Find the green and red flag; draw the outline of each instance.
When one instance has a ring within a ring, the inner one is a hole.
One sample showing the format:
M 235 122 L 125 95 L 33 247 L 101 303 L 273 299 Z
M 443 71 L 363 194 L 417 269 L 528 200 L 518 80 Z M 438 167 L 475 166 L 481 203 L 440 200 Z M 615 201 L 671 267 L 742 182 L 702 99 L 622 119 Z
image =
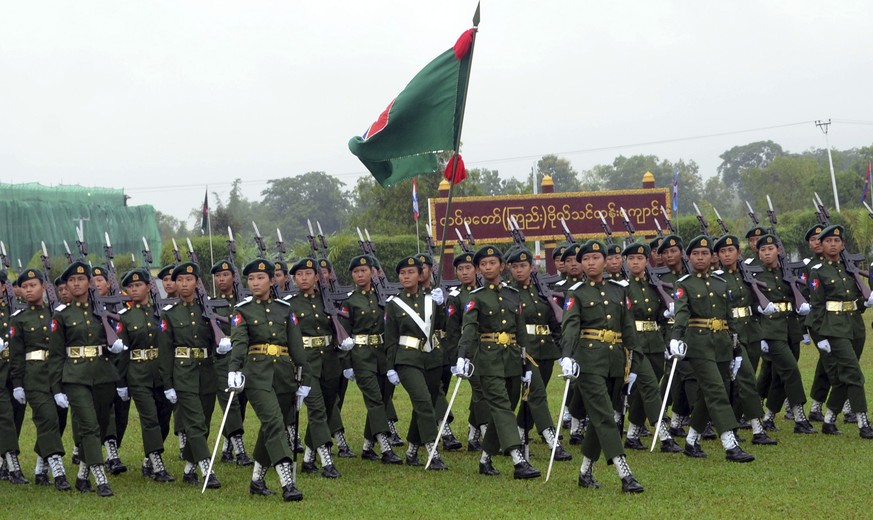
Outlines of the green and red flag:
M 422 174 L 440 172 L 439 154 L 456 153 L 459 143 L 476 27 L 464 32 L 453 47 L 440 55 L 419 72 L 362 135 L 353 137 L 348 146 L 383 187 Z M 458 155 L 457 165 L 451 160 L 445 174 L 447 179 L 459 182 L 464 178 L 463 163 Z

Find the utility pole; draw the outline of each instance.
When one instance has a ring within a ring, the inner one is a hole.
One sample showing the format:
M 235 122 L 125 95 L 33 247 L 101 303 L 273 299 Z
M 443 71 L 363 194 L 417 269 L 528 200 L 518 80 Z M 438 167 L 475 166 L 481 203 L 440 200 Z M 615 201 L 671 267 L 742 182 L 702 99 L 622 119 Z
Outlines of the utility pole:
M 821 129 L 825 136 L 826 140 L 827 152 L 834 196 L 835 206 L 837 212 L 840 212 L 840 205 L 839 201 L 834 169 L 832 159 L 831 149 L 829 143 L 829 138 L 828 134 L 831 121 L 829 118 L 826 123 L 817 119 L 814 124 Z

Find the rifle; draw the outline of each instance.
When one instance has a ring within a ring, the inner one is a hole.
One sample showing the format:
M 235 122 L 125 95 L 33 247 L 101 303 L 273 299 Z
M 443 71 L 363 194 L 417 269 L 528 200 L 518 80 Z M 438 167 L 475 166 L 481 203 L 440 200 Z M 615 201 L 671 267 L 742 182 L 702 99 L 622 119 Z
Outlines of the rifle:
M 663 206 L 660 206 L 660 210 L 664 221 L 671 234 L 676 234 L 676 229 L 667 214 Z M 694 272 L 691 267 L 685 252 L 683 248 L 680 248 L 681 256 L 681 262 L 687 274 L 690 274 Z M 657 219 L 655 220 L 659 233 L 663 232 L 659 225 L 657 225 Z
M 4 284 L 4 291 L 9 309 L 10 309 L 10 313 L 22 309 L 26 307 L 26 303 L 22 302 L 15 296 L 11 281 L 8 280 L 9 276 L 10 263 L 4 243 L 0 240 L 0 257 L 2 257 L 2 262 L 7 272 L 7 280 Z
M 65 252 L 64 254 L 69 264 L 73 263 L 74 259 L 69 246 L 66 240 L 62 240 L 65 248 Z
M 857 262 L 864 261 L 864 255 L 860 254 L 848 254 L 844 247 L 840 254 L 840 260 L 846 270 L 853 278 L 858 289 L 865 300 L 870 298 L 871 293 L 871 289 L 864 280 L 865 277 L 869 277 L 871 274 L 858 269 Z M 815 196 L 817 200 L 817 206 L 823 220 L 822 224 L 829 225 L 830 215 L 816 192 Z M 868 215 L 873 219 L 873 210 L 866 202 L 862 202 L 868 211 Z
M 265 243 L 255 222 L 251 221 L 255 232 L 254 239 L 259 251 L 259 257 L 266 259 L 267 257 L 267 248 Z M 272 298 L 277 298 L 279 297 L 277 285 L 271 285 L 270 291 Z
M 108 321 L 110 317 L 118 321 L 117 314 L 110 313 L 106 306 L 107 303 L 111 304 L 120 303 L 123 301 L 129 301 L 129 298 L 122 299 L 118 297 L 110 298 L 104 298 L 99 296 L 92 278 L 89 288 L 89 298 L 91 302 L 93 314 L 99 318 L 103 326 L 105 333 L 108 345 L 112 345 L 118 338 L 115 326 Z M 86 262 L 88 253 L 82 230 L 81 228 L 77 228 L 77 244 L 79 251 L 79 261 Z
M 736 268 L 738 272 L 741 276 L 745 284 L 752 290 L 759 305 L 763 310 L 770 302 L 766 296 L 761 292 L 761 287 L 766 287 L 765 283 L 756 279 L 752 274 L 756 272 L 761 272 L 761 268 L 757 266 L 748 266 L 743 262 L 743 258 L 738 254 Z M 729 231 L 718 211 L 713 206 L 717 219 L 717 221 L 724 234 L 729 234 Z M 739 245 L 737 245 L 738 253 L 739 253 Z
M 175 240 L 175 238 L 172 238 L 173 249 L 173 253 L 176 265 L 182 263 L 182 258 L 180 252 L 180 251 Z
M 602 213 L 599 215 L 606 239 L 606 243 L 608 246 L 616 244 L 615 243 L 612 237 L 613 231 L 610 225 L 606 221 Z M 631 276 L 625 263 L 622 261 L 622 274 L 626 280 L 630 280 Z
M 472 246 L 476 244 L 469 227 L 465 224 L 467 235 L 466 241 L 462 236 L 460 232 L 457 228 L 455 230 L 458 237 L 458 242 L 460 246 L 465 253 L 474 253 Z M 481 273 L 476 272 L 476 282 L 478 288 L 484 285 L 484 279 Z
M 388 297 L 399 293 L 399 287 L 389 283 L 382 270 L 372 269 L 371 281 L 379 306 L 384 308 L 387 302 Z M 359 244 L 362 250 L 363 254 L 370 255 L 375 259 L 375 249 L 372 245 L 371 241 L 365 240 L 360 228 L 356 228 L 359 238 Z
M 219 326 L 219 322 L 224 323 L 229 323 L 229 319 L 216 313 L 214 309 L 231 306 L 228 301 L 222 300 L 209 299 L 201 277 L 198 276 L 195 291 L 194 298 L 196 302 L 203 310 L 202 316 L 208 320 L 213 331 L 215 343 L 218 345 L 219 341 L 227 336 Z M 190 240 L 191 239 L 187 239 L 188 247 L 189 248 L 188 255 L 190 261 L 199 265 L 198 259 Z
M 107 270 L 108 280 L 110 288 L 109 295 L 116 295 L 121 293 L 120 287 L 117 278 L 117 274 L 114 262 L 114 257 L 113 250 L 108 233 L 109 232 L 104 232 L 105 241 L 104 252 L 107 261 L 106 261 L 105 266 Z
M 536 289 L 539 296 L 544 302 L 548 303 L 558 321 L 561 322 L 563 317 L 563 308 L 557 302 L 550 288 L 540 280 L 538 271 L 532 268 L 531 275 L 531 281 Z M 524 248 L 526 239 L 517 222 L 513 216 L 509 218 L 510 227 L 509 231 L 514 241 L 519 247 Z
M 573 244 L 577 242 L 571 233 L 567 225 L 565 220 L 561 217 L 560 221 L 562 225 L 564 235 L 568 243 Z
M 648 279 L 649 284 L 654 288 L 664 305 L 668 307 L 673 301 L 670 291 L 673 285 L 661 281 L 660 276 L 647 260 L 645 263 L 645 273 Z M 628 232 L 630 237 L 634 237 L 636 231 L 627 214 L 622 206 L 620 209 L 624 222 L 625 227 Z
M 335 339 L 337 344 L 342 343 L 349 335 L 342 325 L 339 319 L 341 312 L 337 307 L 336 302 L 345 299 L 345 295 L 340 296 L 332 292 L 329 279 L 325 275 L 321 267 L 317 262 L 319 254 L 319 242 L 316 241 L 311 222 L 307 219 L 309 231 L 308 239 L 312 250 L 311 255 L 316 261 L 315 269 L 317 277 L 317 287 L 323 303 L 325 313 L 330 316 L 336 335 Z M 325 255 L 327 251 L 326 243 L 322 233 L 321 237 Z
M 791 289 L 795 307 L 797 310 L 802 304 L 808 303 L 800 291 L 799 287 L 802 283 L 795 273 L 795 269 L 806 265 L 802 263 L 791 263 L 787 255 L 782 242 L 776 233 L 777 218 L 770 199 L 769 195 L 767 195 L 768 207 L 767 213 L 770 222 L 769 233 L 773 235 L 776 239 L 778 252 L 778 261 L 779 267 L 782 273 L 782 279 Z M 754 213 L 749 203 L 745 202 L 751 213 Z
M 234 259 L 236 252 L 236 246 L 232 230 L 230 226 L 228 226 L 228 238 L 227 242 L 228 246 L 228 260 L 233 272 L 233 287 L 234 295 L 239 301 L 252 294 L 247 288 L 245 288 L 242 283 L 239 270 L 235 264 Z M 189 240 L 189 248 L 190 246 L 190 238 Z
M 51 276 L 51 261 L 44 241 L 41 241 L 42 252 L 41 259 L 43 266 L 44 276 L 46 280 L 45 286 L 46 288 L 46 295 L 49 308 L 54 310 L 59 304 L 59 299 L 53 282 Z
M 149 275 L 149 290 L 152 303 L 154 310 L 154 315 L 156 319 L 160 320 L 160 309 L 162 306 L 176 300 L 172 299 L 162 299 L 157 285 L 157 281 L 155 277 Z M 150 273 L 153 260 L 153 256 L 147 241 L 145 237 L 142 237 L 142 240 L 144 248 L 142 251 L 143 257 L 143 267 Z

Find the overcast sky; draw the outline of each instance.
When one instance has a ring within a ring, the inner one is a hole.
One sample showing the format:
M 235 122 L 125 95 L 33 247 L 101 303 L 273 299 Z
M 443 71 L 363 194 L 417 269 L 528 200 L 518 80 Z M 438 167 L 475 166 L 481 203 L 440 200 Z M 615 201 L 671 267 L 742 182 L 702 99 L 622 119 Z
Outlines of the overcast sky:
M 131 2 L 78 0 L 43 2 L 6 0 L 0 8 L 0 181 L 123 187 L 135 204 L 150 204 L 181 219 L 202 202 L 204 186 L 225 196 L 234 178 L 243 178 L 246 195 L 257 199 L 267 180 L 322 169 L 350 186 L 367 171 L 347 149 L 348 138 L 365 130 L 421 67 L 449 47 L 472 22 L 474 0 L 406 1 L 165 1 Z M 873 28 L 873 1 L 733 1 L 729 2 L 649 1 L 604 2 L 485 0 L 476 44 L 463 136 L 466 165 L 499 169 L 502 175 L 525 176 L 540 155 L 559 152 L 579 171 L 612 161 L 616 155 L 653 154 L 669 160 L 696 160 L 704 177 L 715 174 L 720 154 L 733 146 L 770 138 L 795 153 L 826 144 L 812 120 L 833 118 L 829 140 L 835 149 L 873 145 Z

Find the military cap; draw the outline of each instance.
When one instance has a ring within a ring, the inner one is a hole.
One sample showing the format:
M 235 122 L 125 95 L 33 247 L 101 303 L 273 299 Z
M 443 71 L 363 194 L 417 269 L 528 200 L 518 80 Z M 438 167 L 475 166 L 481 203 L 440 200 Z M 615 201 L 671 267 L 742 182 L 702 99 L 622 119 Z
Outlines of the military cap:
M 373 267 L 378 269 L 382 269 L 381 265 L 376 257 L 372 257 L 373 265 Z
M 200 278 L 200 269 L 198 264 L 189 261 L 181 263 L 174 267 L 171 276 L 172 281 L 176 281 L 178 276 L 184 274 L 189 275 L 193 275 L 197 278 Z
M 658 254 L 662 254 L 665 250 L 671 247 L 679 247 L 681 250 L 683 246 L 681 237 L 675 234 L 671 234 L 664 237 L 662 242 L 658 246 L 657 250 Z
M 552 260 L 561 258 L 563 254 L 566 250 L 569 244 L 563 243 L 559 245 L 553 250 L 552 256 Z
M 699 235 L 691 240 L 686 248 L 686 254 L 690 255 L 691 251 L 695 249 L 704 248 L 712 251 L 712 239 L 704 235 Z
M 274 274 L 275 266 L 272 261 L 262 258 L 257 258 L 244 266 L 243 271 L 243 276 L 248 276 L 249 274 L 261 272 L 266 273 L 272 278 Z
M 715 252 L 717 252 L 724 247 L 733 246 L 739 249 L 739 239 L 736 235 L 726 234 L 716 240 L 712 247 Z
M 211 268 L 210 273 L 214 275 L 222 272 L 227 271 L 233 273 L 234 269 L 233 264 L 229 260 L 225 259 L 226 260 L 221 260 L 213 265 Z
M 417 256 L 409 256 L 400 260 L 395 267 L 395 271 L 398 275 L 402 268 L 409 267 L 416 267 L 420 273 L 422 269 L 422 264 Z
M 588 253 L 598 253 L 606 257 L 607 253 L 606 254 L 607 249 L 605 245 L 601 242 L 597 240 L 592 239 L 579 246 L 578 250 L 576 254 L 576 260 L 580 261 L 583 256 Z
M 91 269 L 91 276 L 94 277 L 100 276 L 108 280 L 108 274 L 105 268 L 101 266 L 96 266 Z
M 759 237 L 767 234 L 767 230 L 763 227 L 757 225 L 753 227 L 746 233 L 745 238 L 748 239 L 752 237 Z
M 662 243 L 663 237 L 657 235 L 654 239 L 649 242 L 649 246 L 650 250 L 653 250 L 657 252 L 660 245 Z
M 316 267 L 316 260 L 309 258 L 303 258 L 296 262 L 290 269 L 290 274 L 293 275 L 298 271 L 304 269 L 309 269 L 315 271 Z
M 607 256 L 619 255 L 622 253 L 622 249 L 620 244 L 611 244 L 606 246 Z
M 434 265 L 434 260 L 432 256 L 426 253 L 420 253 L 416 255 L 419 260 L 423 265 L 427 265 L 433 267 Z
M 534 256 L 529 250 L 521 248 L 516 248 L 515 250 L 507 254 L 507 263 L 524 262 L 532 263 Z
M 135 282 L 141 282 L 148 283 L 150 279 L 150 276 L 147 270 L 141 268 L 129 271 L 122 277 L 121 281 L 121 285 L 125 287 Z
M 4 269 L 0 271 L 0 283 L 4 283 L 8 281 L 8 273 L 9 272 Z
M 634 243 L 627 246 L 622 252 L 622 256 L 627 256 L 635 254 L 643 255 L 648 257 L 651 251 L 650 246 L 644 243 Z
M 17 279 L 17 282 L 19 286 L 25 281 L 34 279 L 38 279 L 41 283 L 45 281 L 42 271 L 35 269 L 29 268 L 20 273 Z
M 474 264 L 478 266 L 481 261 L 485 258 L 492 257 L 497 257 L 502 263 L 503 259 L 503 255 L 500 249 L 492 245 L 486 245 L 481 248 L 475 253 L 474 258 Z
M 361 266 L 370 267 L 370 268 L 374 267 L 373 257 L 369 255 L 359 255 L 352 258 L 350 262 L 348 270 L 351 271 L 355 268 Z
M 90 266 L 86 263 L 78 260 L 71 263 L 64 271 L 61 276 L 66 283 L 70 276 L 77 275 L 85 275 L 89 280 L 91 277 L 91 271 Z
M 814 236 L 818 236 L 824 229 L 824 226 L 821 224 L 817 224 L 808 230 L 805 235 L 805 240 L 808 241 Z
M 169 275 L 171 275 L 174 268 L 175 268 L 175 264 L 169 264 L 161 268 L 157 275 L 158 278 L 162 279 Z
M 288 266 L 286 262 L 282 260 L 276 260 L 274 263 L 274 272 L 282 271 L 283 272 L 288 273 Z
M 825 228 L 820 232 L 819 237 L 820 240 L 823 240 L 828 237 L 833 236 L 840 238 L 842 240 L 844 240 L 845 230 L 843 226 L 839 225 L 832 225 Z
M 470 252 L 464 252 L 459 255 L 455 256 L 453 260 L 453 266 L 458 267 L 461 263 L 473 264 L 474 253 Z
M 561 256 L 561 260 L 564 261 L 571 257 L 576 257 L 579 250 L 582 245 L 578 243 L 574 243 L 567 246 L 567 247 Z
M 55 286 L 59 286 L 65 284 L 66 284 L 66 282 L 63 278 L 62 275 L 59 275 L 59 276 L 55 278 L 53 283 L 54 283 Z
M 757 247 L 759 248 L 765 245 L 778 245 L 778 240 L 776 236 L 772 234 L 765 234 L 760 236 L 757 243 Z

